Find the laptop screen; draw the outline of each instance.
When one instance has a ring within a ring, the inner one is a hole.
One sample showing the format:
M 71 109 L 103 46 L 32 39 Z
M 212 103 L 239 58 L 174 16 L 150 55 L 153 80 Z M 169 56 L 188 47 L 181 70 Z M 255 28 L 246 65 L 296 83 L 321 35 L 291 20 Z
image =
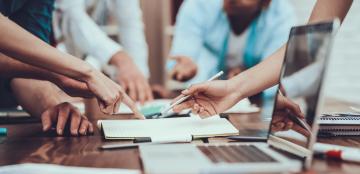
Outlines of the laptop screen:
M 316 139 L 317 128 L 315 121 L 317 114 L 318 103 L 320 96 L 320 92 L 327 64 L 327 60 L 333 34 L 333 22 L 323 23 L 303 26 L 293 27 L 290 33 L 280 79 L 280 88 L 277 89 L 269 132 L 269 141 L 272 141 L 271 145 L 278 147 L 282 149 L 293 153 L 299 156 L 306 157 L 312 154 L 311 149 L 312 142 Z

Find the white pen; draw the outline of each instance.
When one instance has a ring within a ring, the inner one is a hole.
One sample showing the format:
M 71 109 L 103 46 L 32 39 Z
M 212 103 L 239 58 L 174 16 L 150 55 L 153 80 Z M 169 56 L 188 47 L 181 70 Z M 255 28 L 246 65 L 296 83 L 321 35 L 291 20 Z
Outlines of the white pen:
M 315 143 L 314 147 L 313 148 L 315 153 L 322 154 L 326 155 L 326 157 L 352 162 L 355 162 L 360 163 L 360 150 L 357 148 L 353 147 L 349 147 L 337 145 L 320 143 Z
M 190 95 L 186 95 L 188 96 L 185 96 L 181 98 L 166 108 L 162 111 L 160 116 L 159 117 L 159 118 L 164 117 L 165 117 L 165 114 L 175 106 L 181 103 L 186 100 L 190 97 Z M 225 72 L 221 71 L 220 72 L 216 74 L 206 81 L 212 81 L 220 77 L 220 76 Z
M 106 144 L 99 147 L 99 148 L 104 150 L 115 149 L 120 149 L 135 148 L 141 145 L 154 145 L 159 144 L 174 143 L 169 141 L 165 141 L 163 142 L 154 142 L 138 143 L 120 143 Z
M 350 106 L 350 109 L 355 112 L 358 113 L 360 113 L 360 108 L 354 107 L 355 106 Z

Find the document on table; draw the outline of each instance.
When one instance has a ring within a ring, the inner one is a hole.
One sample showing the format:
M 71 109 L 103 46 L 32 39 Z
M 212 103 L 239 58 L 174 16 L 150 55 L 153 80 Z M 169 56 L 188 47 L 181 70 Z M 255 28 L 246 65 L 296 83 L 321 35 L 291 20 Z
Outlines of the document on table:
M 31 174 L 47 173 L 56 174 L 79 174 L 83 173 L 90 174 L 138 174 L 142 173 L 138 170 L 125 169 L 107 168 L 78 167 L 68 166 L 64 166 L 52 164 L 47 164 L 29 163 L 26 163 L 22 164 L 18 164 L 14 165 L 2 166 L 0 168 L 0 173 L 3 174 L 14 174 L 12 173 Z
M 99 120 L 98 125 L 100 125 L 104 133 L 106 139 L 131 139 L 145 137 L 150 137 L 153 142 L 190 142 L 192 139 L 218 136 L 222 136 L 237 135 L 238 131 L 227 119 L 216 116 L 211 117 L 206 119 L 202 119 L 197 116 L 193 116 L 191 117 L 185 117 L 162 119 L 133 120 Z
M 170 104 L 172 100 L 168 99 L 155 99 L 155 100 L 147 102 L 143 105 L 139 104 L 141 103 L 136 103 L 137 107 L 143 115 L 148 115 L 156 113 L 160 113 L 166 106 L 170 105 Z M 131 109 L 126 105 L 123 103 L 121 103 L 119 108 L 117 114 L 131 114 L 133 113 Z M 75 105 L 83 114 L 85 111 L 85 107 L 83 103 L 84 102 L 75 102 L 71 104 Z M 183 114 L 188 113 L 185 111 L 178 114 Z
M 170 104 L 172 100 L 170 99 L 155 99 L 155 100 L 148 102 L 147 102 L 143 105 L 139 104 L 141 103 L 137 103 L 138 108 L 142 114 L 147 115 L 155 113 L 159 113 Z M 259 112 L 260 110 L 258 107 L 250 103 L 250 101 L 246 98 L 236 103 L 233 107 L 223 113 L 250 113 Z M 131 114 L 133 113 L 131 109 L 126 105 L 122 103 L 119 108 L 118 113 L 119 114 Z M 86 110 L 83 103 L 73 103 L 82 113 Z M 181 113 L 180 114 L 188 113 L 185 111 Z
M 168 99 L 158 99 L 153 101 L 147 102 L 143 105 L 137 104 L 140 111 L 145 115 L 147 115 L 153 113 L 158 113 L 162 111 L 166 106 L 170 105 L 170 104 L 172 100 Z M 248 98 L 246 98 L 236 103 L 233 107 L 223 113 L 251 113 L 258 112 L 261 110 L 256 106 L 251 104 L 251 103 Z M 131 114 L 132 112 L 125 104 L 121 104 L 118 112 L 122 114 Z
M 260 111 L 260 108 L 253 104 L 251 104 L 250 100 L 248 98 L 244 98 L 244 99 L 240 101 L 236 104 L 226 111 L 224 113 L 232 114 L 233 113 L 255 113 Z

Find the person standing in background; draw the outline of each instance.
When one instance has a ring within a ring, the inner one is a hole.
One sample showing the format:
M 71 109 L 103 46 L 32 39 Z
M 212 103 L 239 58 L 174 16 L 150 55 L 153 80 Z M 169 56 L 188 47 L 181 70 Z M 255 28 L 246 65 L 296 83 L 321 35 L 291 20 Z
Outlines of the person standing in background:
M 296 22 L 296 18 L 294 10 L 287 0 L 214 0 L 210 1 L 204 0 L 187 0 L 182 5 L 177 16 L 174 37 L 170 54 L 170 59 L 167 64 L 167 68 L 171 73 L 172 78 L 178 81 L 185 81 L 190 80 L 189 84 L 205 81 L 220 70 L 226 70 L 228 79 L 243 71 L 255 65 L 268 56 L 286 42 L 290 29 Z
M 132 99 L 142 103 L 153 99 L 153 97 L 150 86 L 148 82 L 149 75 L 148 60 L 148 49 L 145 38 L 144 27 L 139 0 L 107 0 L 103 1 L 81 0 L 56 0 L 55 6 L 54 23 L 56 41 L 63 41 L 66 52 L 81 57 L 86 57 L 87 60 L 96 60 L 102 68 L 111 65 L 116 68 L 116 73 L 114 80 L 120 83 L 124 88 Z M 117 23 L 118 38 L 119 44 L 113 40 L 100 28 L 100 24 L 104 22 L 105 14 L 109 14 L 110 11 Z M 94 15 L 90 16 L 86 11 L 93 6 Z
M 193 95 L 190 99 L 178 105 L 173 108 L 175 112 L 180 112 L 181 110 L 191 108 L 194 112 L 204 116 L 210 116 L 221 113 L 225 111 L 242 99 L 250 96 L 279 83 L 279 78 L 281 71 L 281 67 L 283 62 L 286 49 L 286 43 L 280 47 L 280 48 L 270 55 L 267 59 L 255 66 L 237 75 L 233 78 L 228 80 L 218 80 L 196 84 L 187 89 L 182 92 L 183 95 Z M 332 20 L 337 18 L 342 22 L 343 22 L 354 0 L 317 0 L 310 17 L 307 23 L 310 24 Z

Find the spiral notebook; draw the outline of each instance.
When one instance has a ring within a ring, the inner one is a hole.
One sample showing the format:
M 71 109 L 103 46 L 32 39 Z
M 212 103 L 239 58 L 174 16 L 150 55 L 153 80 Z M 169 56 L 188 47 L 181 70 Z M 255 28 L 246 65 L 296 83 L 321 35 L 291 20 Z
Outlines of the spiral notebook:
M 320 117 L 319 123 L 319 127 L 320 127 L 318 136 L 323 137 L 345 136 L 360 136 L 360 114 L 356 113 L 335 113 L 331 114 L 325 114 Z

